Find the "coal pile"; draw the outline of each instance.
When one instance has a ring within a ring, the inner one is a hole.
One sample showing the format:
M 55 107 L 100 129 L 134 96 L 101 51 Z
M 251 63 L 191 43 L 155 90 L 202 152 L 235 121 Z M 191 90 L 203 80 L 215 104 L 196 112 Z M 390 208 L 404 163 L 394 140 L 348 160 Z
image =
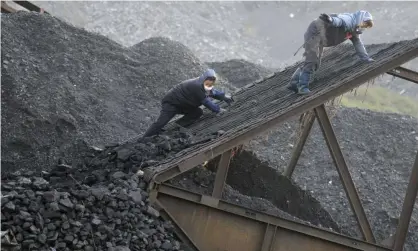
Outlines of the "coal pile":
M 211 67 L 217 72 L 224 77 L 231 83 L 235 86 L 239 88 L 249 84 L 251 84 L 260 79 L 262 79 L 273 73 L 274 71 L 273 69 L 269 69 L 260 65 L 254 64 L 250 62 L 244 60 L 238 59 L 234 59 L 223 62 L 212 62 L 206 63 Z
M 116 172 L 111 183 L 106 186 L 100 186 L 90 187 L 86 185 L 82 185 L 77 189 L 66 191 L 55 190 L 50 186 L 49 182 L 41 177 L 30 178 L 21 176 L 15 181 L 2 182 L 2 213 L 1 217 L 2 225 L 2 230 L 7 232 L 6 236 L 2 237 L 2 247 L 6 250 L 48 250 L 52 247 L 58 250 L 146 250 L 180 250 L 180 244 L 174 237 L 171 224 L 160 219 L 158 211 L 149 205 L 148 195 L 145 191 L 146 184 L 140 181 L 135 175 L 129 178 L 124 173 Z
M 157 136 L 143 140 L 134 139 L 123 144 L 110 146 L 102 150 L 95 148 L 90 150 L 89 156 L 84 159 L 85 164 L 83 168 L 76 168 L 61 162 L 49 172 L 43 171 L 37 178 L 37 173 L 31 172 L 17 172 L 8 175 L 6 179 L 2 180 L 1 223 L 2 233 L 7 233 L 2 238 L 2 246 L 8 245 L 11 250 L 47 250 L 51 247 L 60 250 L 180 250 L 180 244 L 174 236 L 172 224 L 162 221 L 157 210 L 150 205 L 147 190 L 147 184 L 141 177 L 140 169 L 167 157 L 168 151 L 172 153 L 187 147 L 190 142 L 190 137 L 183 133 L 174 133 L 169 136 L 165 135 Z
M 1 58 L 2 70 L 1 118 L 2 128 L 2 173 L 18 170 L 49 170 L 61 157 L 76 166 L 87 146 L 102 146 L 126 140 L 144 132 L 158 115 L 160 107 L 160 99 L 170 87 L 183 80 L 199 76 L 204 67 L 187 48 L 178 43 L 165 38 L 152 38 L 144 41 L 131 48 L 126 48 L 101 35 L 90 33 L 85 30 L 74 27 L 52 16 L 26 12 L 10 14 L 2 14 Z

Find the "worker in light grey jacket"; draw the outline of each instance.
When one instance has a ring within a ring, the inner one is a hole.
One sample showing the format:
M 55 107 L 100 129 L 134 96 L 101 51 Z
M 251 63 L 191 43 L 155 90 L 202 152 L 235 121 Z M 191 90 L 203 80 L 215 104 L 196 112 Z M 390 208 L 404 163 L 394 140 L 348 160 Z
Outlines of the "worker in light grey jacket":
M 372 15 L 366 11 L 358 11 L 354 13 L 329 14 L 321 14 L 318 19 L 312 21 L 304 35 L 304 45 L 305 51 L 304 53 L 305 61 L 302 66 L 298 68 L 292 76 L 288 88 L 289 89 L 299 94 L 306 94 L 310 93 L 309 87 L 309 83 L 313 78 L 314 73 L 319 69 L 323 48 L 335 46 L 349 39 L 351 40 L 360 59 L 366 62 L 373 62 L 374 60 L 370 58 L 360 38 L 360 35 L 364 30 L 373 26 L 373 22 Z

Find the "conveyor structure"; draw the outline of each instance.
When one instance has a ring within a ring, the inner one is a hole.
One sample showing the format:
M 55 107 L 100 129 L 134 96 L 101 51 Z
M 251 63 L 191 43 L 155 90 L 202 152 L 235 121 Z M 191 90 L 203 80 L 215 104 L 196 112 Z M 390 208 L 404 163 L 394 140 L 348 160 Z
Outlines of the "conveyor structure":
M 325 51 L 321 67 L 311 86 L 312 94 L 305 96 L 299 96 L 285 88 L 291 76 L 300 62 L 237 91 L 234 96 L 236 101 L 226 114 L 217 117 L 209 113 L 187 128 L 197 138 L 201 138 L 201 144 L 194 145 L 161 162 L 156 165 L 145 169 L 145 176 L 150 182 L 151 198 L 163 215 L 175 223 L 178 235 L 194 249 L 202 251 L 220 250 L 225 251 L 286 250 L 402 250 L 418 188 L 418 154 L 412 170 L 411 177 L 396 234 L 382 243 L 377 243 L 362 205 L 326 110 L 325 103 L 386 73 L 417 83 L 418 73 L 400 66 L 418 56 L 418 39 L 390 43 L 367 45 L 367 50 L 375 62 L 368 64 L 359 61 L 351 44 L 345 43 Z M 292 174 L 314 120 L 317 119 L 322 131 L 363 236 L 362 240 L 353 238 L 318 228 L 301 224 L 232 204 L 222 200 L 222 193 L 227 174 L 231 154 L 233 150 L 256 136 L 273 128 L 291 117 L 304 115 L 302 133 L 285 173 L 289 178 Z M 212 196 L 202 195 L 166 184 L 170 179 L 220 155 Z M 208 136 L 222 132 L 220 137 L 205 140 Z

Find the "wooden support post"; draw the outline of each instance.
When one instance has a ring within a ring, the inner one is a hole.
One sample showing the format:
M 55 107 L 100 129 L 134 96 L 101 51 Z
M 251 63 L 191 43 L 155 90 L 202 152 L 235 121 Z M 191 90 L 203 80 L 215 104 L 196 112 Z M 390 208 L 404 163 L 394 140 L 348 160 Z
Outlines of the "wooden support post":
M 222 197 L 222 194 L 227 175 L 229 167 L 230 159 L 231 158 L 232 150 L 228 150 L 222 154 L 218 165 L 217 170 L 212 196 L 219 199 Z
M 416 157 L 411 173 L 410 180 L 407 189 L 400 218 L 395 237 L 394 246 L 394 251 L 399 251 L 403 250 L 403 248 L 406 238 L 409 226 L 410 221 L 418 191 L 418 151 Z
M 304 125 L 302 130 L 303 130 L 301 134 L 298 142 L 294 150 L 293 151 L 290 161 L 287 167 L 284 172 L 284 176 L 288 177 L 290 179 L 293 173 L 300 156 L 304 146 L 306 142 L 312 128 L 313 124 L 315 120 L 315 115 L 312 111 L 312 113 L 308 113 L 308 117 Z
M 332 157 L 333 161 L 337 168 L 337 170 L 350 203 L 351 207 L 358 222 L 362 233 L 365 240 L 372 243 L 376 242 L 371 228 L 364 210 L 360 199 L 349 171 L 342 152 L 337 139 L 331 123 L 326 111 L 324 104 L 322 104 L 314 109 L 317 118 L 326 141 L 328 147 Z

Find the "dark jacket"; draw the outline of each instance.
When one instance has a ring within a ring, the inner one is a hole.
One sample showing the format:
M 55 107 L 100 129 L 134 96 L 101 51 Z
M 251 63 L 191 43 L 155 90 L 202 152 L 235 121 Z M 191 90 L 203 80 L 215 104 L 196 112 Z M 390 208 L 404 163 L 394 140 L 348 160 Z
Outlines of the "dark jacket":
M 214 112 L 218 113 L 220 111 L 220 107 L 216 104 L 212 102 L 209 98 L 210 97 L 221 100 L 226 96 L 223 92 L 213 89 L 209 92 L 205 91 L 203 83 L 209 77 L 216 77 L 215 71 L 211 69 L 208 69 L 198 78 L 186 80 L 175 86 L 166 94 L 162 100 L 162 103 L 168 103 L 175 106 L 182 108 L 193 107 L 198 107 L 201 105 L 203 105 Z

